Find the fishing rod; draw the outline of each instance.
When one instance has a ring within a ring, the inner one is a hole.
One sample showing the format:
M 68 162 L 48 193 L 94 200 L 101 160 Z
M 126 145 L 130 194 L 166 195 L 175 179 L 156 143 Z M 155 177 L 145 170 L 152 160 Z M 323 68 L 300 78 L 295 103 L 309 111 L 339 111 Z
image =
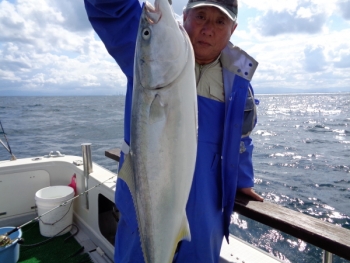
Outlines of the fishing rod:
M 7 143 L 7 146 L 5 145 L 1 139 L 0 138 L 0 142 L 4 147 L 11 155 L 11 160 L 15 160 L 17 159 L 14 154 L 13 154 L 9 143 L 7 139 L 6 134 L 1 123 L 1 122 L 0 120 L 0 125 L 2 133 L 1 131 L 0 134 L 4 134 L 5 139 Z
M 85 194 L 91 190 L 99 186 L 117 176 L 118 175 L 114 175 L 106 180 L 90 188 L 74 197 L 63 202 L 59 205 L 46 212 L 39 216 L 21 225 L 2 235 L 0 235 L 0 247 L 4 247 L 12 243 L 11 238 L 10 240 L 9 235 L 17 231 L 23 227 L 31 223 L 39 220 L 44 216 L 49 213 L 63 206 L 68 205 L 66 204 L 81 196 Z

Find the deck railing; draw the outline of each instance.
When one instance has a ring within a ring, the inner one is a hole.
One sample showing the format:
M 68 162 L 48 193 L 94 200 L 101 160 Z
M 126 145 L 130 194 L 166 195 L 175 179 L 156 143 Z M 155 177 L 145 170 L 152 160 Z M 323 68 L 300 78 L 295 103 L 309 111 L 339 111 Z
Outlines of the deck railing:
M 297 211 L 292 210 L 270 202 L 269 201 L 259 202 L 251 200 L 248 196 L 241 194 L 237 194 L 234 211 L 251 219 L 288 234 L 304 241 L 325 250 L 324 255 L 323 263 L 331 263 L 331 257 L 329 253 L 334 254 L 350 261 L 350 230 L 321 220 Z
M 267 201 L 261 202 L 255 201 L 243 194 L 238 193 L 236 197 L 234 212 L 278 230 L 288 234 L 320 248 L 324 250 L 323 263 L 331 263 L 332 259 L 331 253 L 350 261 L 350 230 L 321 220 L 297 211 L 295 211 Z M 105 151 L 105 156 L 106 156 L 118 162 L 120 157 L 120 149 L 114 149 Z

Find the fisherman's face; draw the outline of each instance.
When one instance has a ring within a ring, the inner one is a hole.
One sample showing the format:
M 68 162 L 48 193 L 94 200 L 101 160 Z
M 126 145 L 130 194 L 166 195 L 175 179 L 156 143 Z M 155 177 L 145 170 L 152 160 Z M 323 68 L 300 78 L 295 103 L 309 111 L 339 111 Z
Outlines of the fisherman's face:
M 184 22 L 184 27 L 186 30 L 192 43 L 194 50 L 196 62 L 201 65 L 210 63 L 216 59 L 227 44 L 237 25 L 226 15 L 217 8 L 206 6 L 204 7 L 193 8 L 184 12 L 183 18 Z

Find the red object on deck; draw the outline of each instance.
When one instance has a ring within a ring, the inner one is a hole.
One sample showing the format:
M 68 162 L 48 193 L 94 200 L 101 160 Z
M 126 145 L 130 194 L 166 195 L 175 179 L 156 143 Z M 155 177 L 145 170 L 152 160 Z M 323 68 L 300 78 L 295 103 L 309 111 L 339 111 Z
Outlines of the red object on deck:
M 71 179 L 71 182 L 68 186 L 72 187 L 74 189 L 75 195 L 77 194 L 76 185 L 76 174 L 74 174 Z

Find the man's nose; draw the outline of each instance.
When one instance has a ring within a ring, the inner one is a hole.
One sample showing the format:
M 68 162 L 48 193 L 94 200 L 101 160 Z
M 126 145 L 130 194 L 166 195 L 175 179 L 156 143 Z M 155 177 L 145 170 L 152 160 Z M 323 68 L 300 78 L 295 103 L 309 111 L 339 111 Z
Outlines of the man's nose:
M 212 36 L 214 31 L 214 26 L 212 22 L 211 21 L 207 21 L 203 24 L 202 28 L 201 33 L 209 36 Z

